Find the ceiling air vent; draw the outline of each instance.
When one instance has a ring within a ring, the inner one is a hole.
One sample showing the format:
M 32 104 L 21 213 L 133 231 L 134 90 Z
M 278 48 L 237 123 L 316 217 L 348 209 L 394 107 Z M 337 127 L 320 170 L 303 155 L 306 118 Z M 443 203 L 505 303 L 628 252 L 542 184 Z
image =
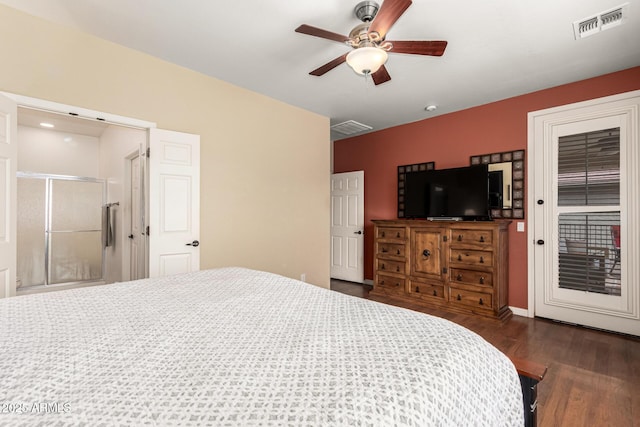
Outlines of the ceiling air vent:
M 628 14 L 628 2 L 615 8 L 581 20 L 573 22 L 574 34 L 576 40 L 590 36 L 613 27 L 620 25 L 625 22 Z
M 346 136 L 355 134 L 364 131 L 371 130 L 373 127 L 351 120 L 350 120 L 331 126 L 331 130 L 339 133 Z

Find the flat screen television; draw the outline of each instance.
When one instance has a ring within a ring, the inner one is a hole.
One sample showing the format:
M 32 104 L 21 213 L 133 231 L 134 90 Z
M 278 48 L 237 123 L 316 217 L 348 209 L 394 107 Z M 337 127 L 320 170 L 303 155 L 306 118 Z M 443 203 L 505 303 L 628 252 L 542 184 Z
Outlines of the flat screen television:
M 404 189 L 404 213 L 406 218 L 472 220 L 490 220 L 489 199 L 489 177 L 488 164 L 457 168 L 436 170 L 414 171 L 406 173 Z

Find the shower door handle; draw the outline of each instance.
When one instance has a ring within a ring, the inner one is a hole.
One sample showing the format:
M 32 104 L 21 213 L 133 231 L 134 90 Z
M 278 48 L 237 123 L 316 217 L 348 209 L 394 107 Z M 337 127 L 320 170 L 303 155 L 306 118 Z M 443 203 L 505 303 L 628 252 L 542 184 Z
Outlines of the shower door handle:
M 194 240 L 193 242 L 185 244 L 188 246 L 198 247 L 200 243 L 199 242 L 198 240 Z

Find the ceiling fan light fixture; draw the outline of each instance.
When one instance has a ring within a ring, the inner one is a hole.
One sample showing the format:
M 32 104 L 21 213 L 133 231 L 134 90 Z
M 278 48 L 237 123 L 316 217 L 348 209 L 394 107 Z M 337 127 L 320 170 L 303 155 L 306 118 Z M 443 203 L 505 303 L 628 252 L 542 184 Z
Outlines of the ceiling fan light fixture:
M 380 67 L 386 63 L 388 56 L 387 52 L 377 47 L 361 47 L 351 51 L 346 57 L 347 64 L 357 73 L 363 75 L 372 74 L 376 72 Z

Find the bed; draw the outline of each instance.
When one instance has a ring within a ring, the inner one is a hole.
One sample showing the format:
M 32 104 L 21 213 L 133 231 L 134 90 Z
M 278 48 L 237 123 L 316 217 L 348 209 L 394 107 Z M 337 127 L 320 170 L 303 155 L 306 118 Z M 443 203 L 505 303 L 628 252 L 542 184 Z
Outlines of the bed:
M 240 268 L 222 268 L 168 277 L 10 298 L 0 301 L 0 425 L 197 425 L 248 426 L 255 425 L 356 426 L 522 426 L 524 422 L 522 394 L 518 373 L 508 358 L 478 335 L 447 320 L 335 292 L 270 273 Z

